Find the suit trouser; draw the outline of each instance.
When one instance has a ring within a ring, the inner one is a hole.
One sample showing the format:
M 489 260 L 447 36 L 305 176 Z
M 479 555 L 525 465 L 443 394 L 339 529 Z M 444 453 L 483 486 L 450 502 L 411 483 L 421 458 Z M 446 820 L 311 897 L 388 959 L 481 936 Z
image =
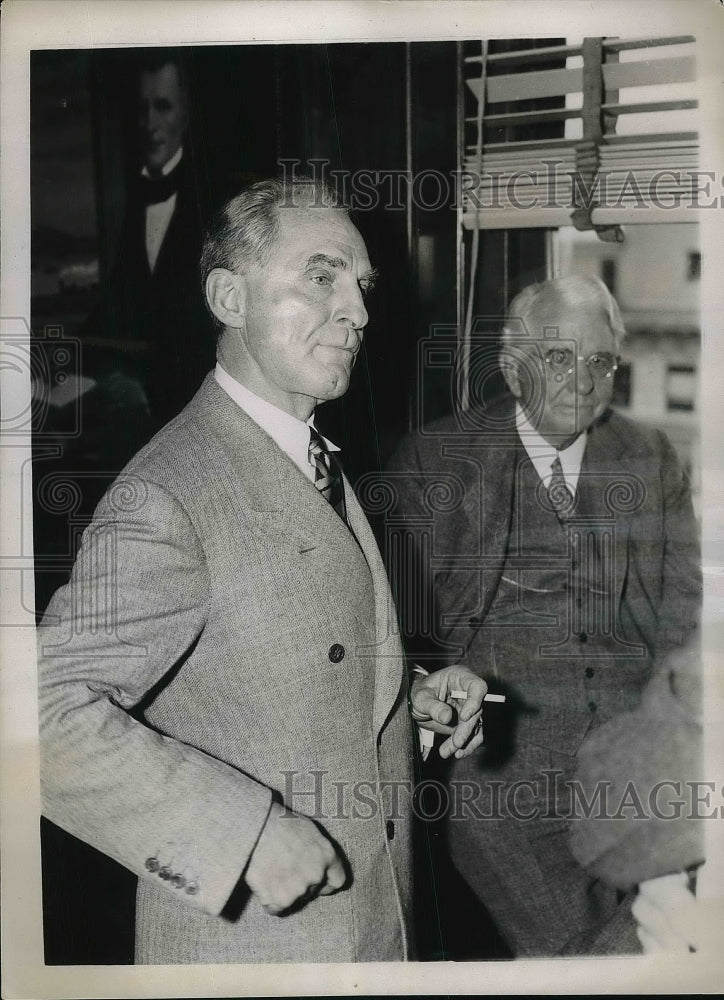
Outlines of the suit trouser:
M 498 732 L 489 739 L 490 725 L 486 722 L 486 749 L 450 765 L 451 798 L 447 835 L 452 862 L 493 917 L 515 955 L 598 954 L 640 951 L 628 900 L 620 901 L 621 893 L 593 878 L 576 862 L 569 849 L 572 804 L 568 783 L 575 777 L 576 753 L 589 728 L 620 712 L 635 708 L 648 673 L 649 659 L 643 646 L 628 647 L 614 636 L 588 634 L 577 647 L 578 637 L 570 635 L 570 608 L 567 594 L 523 594 L 511 601 L 508 592 L 500 591 L 488 620 L 495 620 L 495 627 L 482 627 L 463 662 L 486 678 L 493 690 L 505 690 L 509 700 Z M 555 651 L 568 635 L 574 644 L 563 657 Z M 530 624 L 547 616 L 546 625 Z
M 490 913 L 515 956 L 622 953 L 639 951 L 629 899 L 592 877 L 574 860 L 569 848 L 569 808 L 565 795 L 553 794 L 554 782 L 560 787 L 572 773 L 576 758 L 530 744 L 518 745 L 515 759 L 500 769 L 485 768 L 481 754 L 454 763 L 450 778 L 451 804 L 447 826 L 448 845 L 454 865 Z

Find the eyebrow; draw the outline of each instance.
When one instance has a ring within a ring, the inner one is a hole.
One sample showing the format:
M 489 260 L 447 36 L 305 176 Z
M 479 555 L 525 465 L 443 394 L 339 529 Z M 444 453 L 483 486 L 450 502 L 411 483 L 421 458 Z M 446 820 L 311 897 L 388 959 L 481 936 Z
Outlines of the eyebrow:
M 323 253 L 318 253 L 311 256 L 307 261 L 307 266 L 313 266 L 322 263 L 336 269 L 345 270 L 347 269 L 347 263 L 342 258 L 336 257 L 332 257 Z
M 307 261 L 306 267 L 310 267 L 319 264 L 324 264 L 335 269 L 346 270 L 348 266 L 346 261 L 339 257 L 333 257 L 323 253 L 318 253 L 311 256 Z M 371 290 L 378 277 L 378 272 L 375 268 L 371 268 L 359 277 L 359 282 L 364 285 L 367 291 Z

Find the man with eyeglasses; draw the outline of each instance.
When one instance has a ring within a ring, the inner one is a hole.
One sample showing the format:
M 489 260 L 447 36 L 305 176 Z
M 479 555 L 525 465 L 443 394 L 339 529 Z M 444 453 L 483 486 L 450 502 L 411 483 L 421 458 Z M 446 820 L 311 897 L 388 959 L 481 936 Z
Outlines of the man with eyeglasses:
M 466 760 L 451 760 L 446 770 L 450 803 L 446 824 L 447 843 L 452 863 L 486 907 L 514 956 L 626 952 L 639 950 L 629 899 L 591 876 L 574 860 L 569 847 L 571 823 L 583 808 L 614 816 L 620 802 L 583 801 L 572 784 L 577 752 L 587 734 L 609 719 L 636 708 L 655 661 L 686 641 L 697 621 L 701 591 L 698 537 L 688 482 L 666 437 L 609 409 L 624 326 L 616 302 L 599 279 L 574 276 L 528 286 L 511 303 L 502 334 L 500 365 L 510 393 L 487 405 L 454 414 L 404 439 L 390 465 L 390 481 L 397 490 L 396 516 L 406 535 L 406 570 L 394 572 L 409 654 L 426 668 L 459 661 L 486 679 L 490 691 L 506 694 L 505 707 L 493 705 L 484 713 L 485 746 Z

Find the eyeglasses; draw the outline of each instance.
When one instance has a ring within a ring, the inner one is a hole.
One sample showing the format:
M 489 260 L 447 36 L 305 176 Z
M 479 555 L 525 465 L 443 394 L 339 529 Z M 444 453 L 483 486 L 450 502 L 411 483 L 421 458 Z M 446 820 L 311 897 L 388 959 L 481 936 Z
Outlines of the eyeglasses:
M 587 357 L 575 354 L 572 350 L 564 348 L 552 348 L 542 357 L 546 364 L 555 375 L 570 376 L 575 370 L 577 361 L 584 361 L 593 380 L 610 379 L 618 368 L 619 357 L 607 352 L 596 352 Z

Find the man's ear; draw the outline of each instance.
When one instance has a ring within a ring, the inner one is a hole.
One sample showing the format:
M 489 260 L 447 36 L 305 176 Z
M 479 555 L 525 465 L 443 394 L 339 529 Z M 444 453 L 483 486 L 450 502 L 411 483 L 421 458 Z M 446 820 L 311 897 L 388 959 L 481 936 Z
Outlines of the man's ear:
M 505 349 L 502 349 L 499 356 L 499 365 L 504 378 L 512 394 L 517 398 L 521 398 L 522 394 L 519 371 L 519 362 L 513 353 Z
M 243 276 L 234 273 L 224 268 L 214 268 L 207 276 L 205 288 L 207 301 L 210 309 L 222 325 L 227 328 L 243 329 L 245 320 L 246 284 Z

